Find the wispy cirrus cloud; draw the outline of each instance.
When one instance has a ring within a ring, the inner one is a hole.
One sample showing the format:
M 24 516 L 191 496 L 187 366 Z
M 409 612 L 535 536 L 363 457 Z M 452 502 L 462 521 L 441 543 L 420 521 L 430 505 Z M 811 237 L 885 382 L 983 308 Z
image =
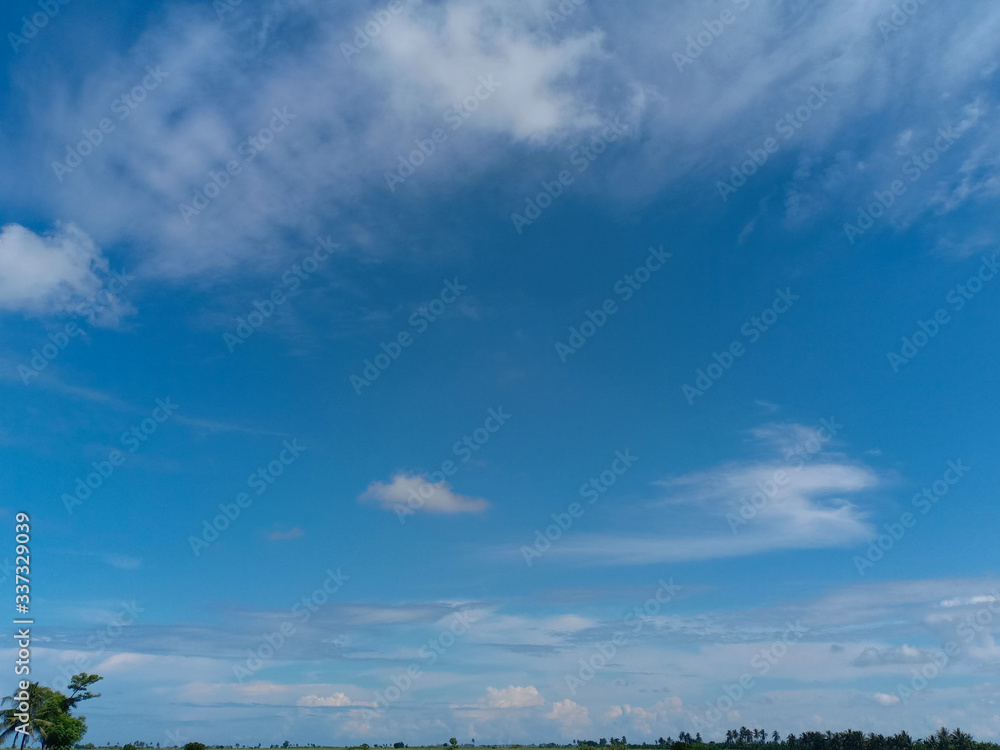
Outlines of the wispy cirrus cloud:
M 664 497 L 635 512 L 644 515 L 646 532 L 614 531 L 571 534 L 554 546 L 549 555 L 582 564 L 632 565 L 739 557 L 789 549 L 813 549 L 848 546 L 870 538 L 873 528 L 864 509 L 853 500 L 881 485 L 879 474 L 865 465 L 824 449 L 832 437 L 802 424 L 769 424 L 749 431 L 759 451 L 772 457 L 751 461 L 724 463 L 712 468 L 655 482 Z M 673 530 L 682 526 L 690 531 L 682 535 Z
M 301 706 L 318 707 L 376 706 L 375 702 L 358 701 L 350 698 L 344 692 L 338 692 L 328 696 L 308 695 L 298 699 L 297 705 Z

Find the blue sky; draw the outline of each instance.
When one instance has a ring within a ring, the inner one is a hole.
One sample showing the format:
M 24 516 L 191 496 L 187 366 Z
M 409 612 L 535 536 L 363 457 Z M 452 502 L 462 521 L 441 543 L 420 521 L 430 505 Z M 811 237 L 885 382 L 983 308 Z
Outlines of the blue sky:
M 86 706 L 90 741 L 319 743 L 528 742 L 623 735 L 635 741 L 698 731 L 711 739 L 740 724 L 787 732 L 850 728 L 921 735 L 947 724 L 993 740 L 999 736 L 995 468 L 997 334 L 998 10 L 990 2 L 893 4 L 886 0 L 629 3 L 463 0 L 393 3 L 34 3 L 15 1 L 0 12 L 5 39 L 0 136 L 0 482 L 5 518 L 31 513 L 35 678 L 59 686 L 77 670 L 104 674 L 103 697 Z

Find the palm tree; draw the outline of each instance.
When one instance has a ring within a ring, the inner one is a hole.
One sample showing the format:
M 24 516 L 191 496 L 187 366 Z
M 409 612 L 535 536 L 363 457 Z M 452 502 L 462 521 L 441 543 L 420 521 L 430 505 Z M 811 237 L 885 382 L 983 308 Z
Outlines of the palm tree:
M 940 750 L 949 750 L 951 736 L 947 728 L 941 727 L 932 737 L 928 738 L 927 744 Z
M 28 684 L 27 695 L 28 733 L 20 733 L 16 730 L 21 724 L 17 717 L 20 700 L 16 694 L 2 698 L 0 705 L 10 704 L 11 707 L 0 710 L 0 744 L 13 734 L 12 748 L 16 745 L 17 735 L 21 734 L 21 750 L 23 749 L 29 737 L 38 737 L 44 746 L 46 736 L 53 716 L 61 712 L 61 707 L 55 699 L 59 696 L 57 692 L 36 682 Z
M 956 750 L 968 750 L 972 745 L 972 738 L 970 734 L 964 733 L 957 727 L 956 730 L 950 734 L 950 739 Z

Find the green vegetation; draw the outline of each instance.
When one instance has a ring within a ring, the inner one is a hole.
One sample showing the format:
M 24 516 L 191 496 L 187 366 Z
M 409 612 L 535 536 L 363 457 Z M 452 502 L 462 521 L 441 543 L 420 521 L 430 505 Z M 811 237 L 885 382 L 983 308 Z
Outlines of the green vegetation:
M 103 678 L 97 675 L 81 674 L 73 676 L 67 688 L 70 692 L 69 696 L 36 683 L 21 683 L 12 695 L 4 697 L 0 705 L 11 707 L 0 710 L 0 743 L 12 738 L 12 748 L 16 746 L 19 739 L 22 750 L 29 741 L 39 740 L 43 750 L 60 750 L 76 746 L 87 731 L 85 716 L 72 716 L 71 712 L 82 701 L 101 696 L 91 692 L 89 688 Z
M 783 741 L 778 732 L 774 731 L 769 735 L 766 730 L 742 727 L 737 730 L 727 730 L 725 742 L 720 743 L 703 741 L 699 732 L 694 738 L 689 733 L 681 732 L 676 740 L 660 737 L 656 742 L 628 743 L 626 737 L 594 740 L 575 740 L 573 744 L 578 748 L 608 748 L 612 750 L 667 748 L 671 750 L 717 750 L 723 748 L 774 750 L 1000 750 L 1000 744 L 974 741 L 970 735 L 958 729 L 951 731 L 945 728 L 922 740 L 914 740 L 905 732 L 890 736 L 853 730 L 838 732 L 804 732 L 797 737 L 790 733 Z
M 905 731 L 889 736 L 852 730 L 840 732 L 805 732 L 799 735 L 789 734 L 783 740 L 778 732 L 744 727 L 727 731 L 725 742 L 704 741 L 699 733 L 680 732 L 677 739 L 660 737 L 655 741 L 629 742 L 625 736 L 595 739 L 577 739 L 568 744 L 558 743 L 475 745 L 475 740 L 462 746 L 490 750 L 517 750 L 521 748 L 584 750 L 803 750 L 1000 750 L 1000 744 L 975 741 L 971 735 L 958 729 L 951 731 L 943 727 L 931 736 L 914 740 Z M 73 677 L 68 686 L 69 696 L 36 683 L 25 683 L 12 695 L 5 697 L 0 705 L 9 706 L 0 710 L 0 744 L 12 739 L 11 749 L 22 750 L 37 740 L 43 750 L 104 750 L 91 744 L 79 744 L 87 729 L 84 716 L 73 716 L 72 712 L 80 702 L 101 696 L 89 690 L 103 677 L 81 673 Z M 307 748 L 311 750 L 419 750 L 452 750 L 459 745 L 458 738 L 452 737 L 439 745 L 410 747 L 403 742 L 369 745 L 365 743 L 348 748 L 292 744 L 287 739 L 280 745 L 272 744 L 269 749 Z M 136 740 L 123 746 L 108 746 L 106 750 L 136 750 L 159 749 L 161 744 Z M 188 742 L 182 750 L 237 750 L 241 745 L 209 745 L 199 742 Z M 181 750 L 175 747 L 162 750 Z
M 776 730 L 770 733 L 763 730 L 743 728 L 727 731 L 725 742 L 703 741 L 699 733 L 692 737 L 689 733 L 681 732 L 676 740 L 672 737 L 661 737 L 654 741 L 630 742 L 624 737 L 601 738 L 597 740 L 574 740 L 570 743 L 506 744 L 487 744 L 474 747 L 489 750 L 517 750 L 524 748 L 583 750 L 598 748 L 605 750 L 722 750 L 729 748 L 736 750 L 1000 750 L 1000 744 L 976 741 L 968 734 L 958 729 L 951 731 L 943 728 L 927 738 L 914 740 L 905 732 L 889 736 L 852 730 L 841 732 L 805 732 L 798 736 L 789 734 L 784 740 Z M 313 750 L 376 750 L 384 749 L 435 750 L 454 747 L 458 742 L 453 743 L 449 740 L 433 746 L 409 746 L 402 742 L 344 747 L 293 744 L 271 745 L 270 748 L 306 748 Z M 239 745 L 208 745 L 206 750 L 231 750 Z M 183 750 L 200 750 L 201 743 L 188 743 Z

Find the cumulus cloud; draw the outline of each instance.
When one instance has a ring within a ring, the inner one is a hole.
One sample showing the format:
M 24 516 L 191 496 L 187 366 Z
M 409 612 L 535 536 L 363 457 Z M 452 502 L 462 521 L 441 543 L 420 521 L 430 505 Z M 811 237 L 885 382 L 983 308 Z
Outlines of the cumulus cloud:
M 38 316 L 81 312 L 81 307 L 94 300 L 103 287 L 103 278 L 109 271 L 109 262 L 88 235 L 72 224 L 57 224 L 53 231 L 40 235 L 19 224 L 9 224 L 0 229 L 0 309 L 26 313 Z M 103 314 L 95 315 L 97 323 L 115 324 L 121 315 L 131 312 L 130 307 L 112 295 L 102 300 Z
M 875 693 L 873 697 L 875 701 L 884 706 L 890 706 L 898 704 L 901 701 L 898 695 L 882 693 Z
M 511 686 L 501 689 L 487 686 L 487 696 L 481 703 L 483 707 L 500 709 L 523 708 L 543 705 L 545 700 L 534 686 Z
M 586 707 L 580 705 L 569 699 L 564 699 L 553 704 L 552 710 L 544 716 L 545 718 L 557 721 L 567 729 L 590 724 L 589 711 Z
M 670 696 L 648 707 L 634 706 L 628 704 L 612 706 L 606 715 L 606 719 L 610 720 L 622 717 L 628 717 L 633 727 L 642 732 L 651 732 L 654 725 L 664 721 L 675 720 L 683 714 L 683 702 L 678 696 Z
M 378 481 L 372 482 L 359 498 L 363 502 L 377 502 L 385 509 L 407 514 L 411 512 L 424 512 L 441 514 L 478 513 L 485 511 L 490 505 L 486 500 L 463 495 L 453 492 L 450 484 L 445 481 L 431 483 L 425 476 L 396 473 L 389 483 Z

